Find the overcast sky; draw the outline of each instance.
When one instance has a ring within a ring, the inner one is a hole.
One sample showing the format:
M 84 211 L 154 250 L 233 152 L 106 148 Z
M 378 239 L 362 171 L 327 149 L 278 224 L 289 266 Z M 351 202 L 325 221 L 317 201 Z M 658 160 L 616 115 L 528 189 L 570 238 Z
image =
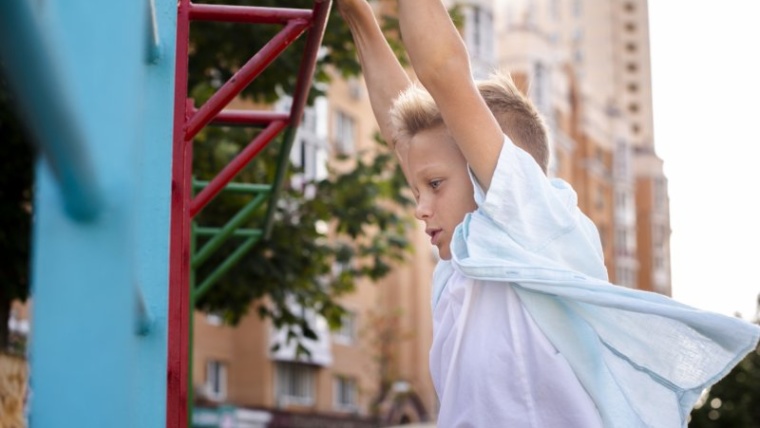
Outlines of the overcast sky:
M 753 318 L 760 283 L 760 110 L 760 0 L 693 1 L 653 0 L 649 2 L 656 150 L 665 163 L 671 202 L 671 244 L 673 295 L 675 299 L 697 307 L 728 314 L 739 312 L 746 318 Z

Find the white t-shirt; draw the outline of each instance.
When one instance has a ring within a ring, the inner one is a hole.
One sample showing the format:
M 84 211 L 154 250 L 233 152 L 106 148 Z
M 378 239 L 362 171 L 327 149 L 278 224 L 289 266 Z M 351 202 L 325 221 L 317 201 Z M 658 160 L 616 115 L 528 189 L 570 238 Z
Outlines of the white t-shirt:
M 577 208 L 577 196 L 570 185 L 558 179 L 548 180 L 530 156 L 506 139 L 487 195 L 475 185 L 476 212 L 467 214 L 452 236 L 451 261 L 439 263 L 434 276 L 434 341 L 430 356 L 432 376 L 441 402 L 439 427 L 579 427 L 654 428 L 687 427 L 689 414 L 703 391 L 725 376 L 744 356 L 755 350 L 760 339 L 760 327 L 737 318 L 698 310 L 656 293 L 615 286 L 608 281 L 598 233 L 593 223 Z
M 558 353 L 524 308 L 511 283 L 468 279 L 449 262 L 441 261 L 435 271 L 434 335 L 430 356 L 430 370 L 440 403 L 438 427 L 449 427 L 590 428 L 602 427 L 601 419 L 595 405 L 562 355 Z M 492 187 L 485 196 L 474 179 L 478 207 L 486 203 L 492 204 L 489 211 L 509 213 L 511 208 L 498 209 L 498 204 L 505 200 L 514 207 L 515 195 L 510 193 L 513 186 L 526 186 L 513 180 Z M 502 153 L 492 183 L 501 179 L 503 170 L 538 169 L 530 156 L 513 156 L 515 147 L 511 146 Z M 513 145 L 507 138 L 505 145 Z

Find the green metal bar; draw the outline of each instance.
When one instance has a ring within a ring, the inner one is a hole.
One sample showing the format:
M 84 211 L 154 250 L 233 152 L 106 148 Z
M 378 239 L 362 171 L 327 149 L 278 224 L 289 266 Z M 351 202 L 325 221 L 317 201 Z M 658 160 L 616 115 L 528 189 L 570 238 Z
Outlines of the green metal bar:
M 296 128 L 290 125 L 284 133 L 282 147 L 279 154 L 278 164 L 275 178 L 270 196 L 270 200 L 267 213 L 263 227 L 265 240 L 270 238 L 272 229 L 274 216 L 276 206 L 276 202 L 279 197 L 288 165 L 291 150 L 296 134 Z
M 260 236 L 262 233 L 262 231 L 258 229 L 238 229 L 233 232 L 231 236 L 236 237 L 243 237 Z M 197 236 L 215 236 L 223 230 L 222 228 L 200 227 L 196 228 Z
M 222 276 L 231 268 L 258 242 L 262 235 L 257 236 L 252 236 L 244 242 L 222 263 L 195 289 L 192 289 L 193 299 L 198 299 L 210 289 L 218 280 Z
M 272 186 L 268 184 L 259 184 L 247 183 L 231 182 L 224 187 L 223 191 L 228 191 L 240 193 L 267 193 L 272 190 Z M 206 187 L 211 182 L 207 181 L 193 180 L 193 186 L 194 190 L 200 190 Z
M 239 211 L 221 230 L 221 231 L 205 244 L 191 260 L 191 269 L 197 269 L 203 263 L 225 242 L 227 238 L 233 234 L 235 230 L 239 228 L 266 199 L 267 193 L 260 193 L 250 202 Z

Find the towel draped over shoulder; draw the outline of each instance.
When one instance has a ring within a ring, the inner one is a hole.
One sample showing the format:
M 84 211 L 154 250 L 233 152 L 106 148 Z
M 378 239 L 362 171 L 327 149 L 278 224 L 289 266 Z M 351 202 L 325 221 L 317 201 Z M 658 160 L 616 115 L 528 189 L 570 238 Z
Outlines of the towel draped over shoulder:
M 611 427 L 664 427 L 686 426 L 688 416 L 703 390 L 721 379 L 745 356 L 757 347 L 760 327 L 740 319 L 692 308 L 660 294 L 617 286 L 608 282 L 597 231 L 592 222 L 577 208 L 577 197 L 570 185 L 561 180 L 546 178 L 529 155 L 506 140 L 488 195 L 476 185 L 476 201 L 480 209 L 469 214 L 457 228 L 451 244 L 453 268 L 474 279 L 513 283 L 523 304 L 545 335 L 566 359 L 597 406 L 605 425 Z

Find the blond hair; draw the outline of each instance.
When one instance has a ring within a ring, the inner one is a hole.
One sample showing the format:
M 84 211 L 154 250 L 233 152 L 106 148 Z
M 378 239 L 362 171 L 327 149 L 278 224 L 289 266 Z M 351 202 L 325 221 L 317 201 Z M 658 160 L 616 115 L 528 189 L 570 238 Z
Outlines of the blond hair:
M 520 92 L 509 75 L 502 73 L 494 73 L 489 79 L 477 82 L 478 90 L 501 127 L 502 131 L 518 146 L 531 155 L 546 174 L 549 161 L 549 147 L 548 130 L 541 116 L 531 101 Z M 432 97 L 424 88 L 415 83 L 401 93 L 394 102 L 391 112 L 392 125 L 395 130 L 394 140 L 398 142 L 408 141 L 418 133 L 444 123 L 441 114 Z

